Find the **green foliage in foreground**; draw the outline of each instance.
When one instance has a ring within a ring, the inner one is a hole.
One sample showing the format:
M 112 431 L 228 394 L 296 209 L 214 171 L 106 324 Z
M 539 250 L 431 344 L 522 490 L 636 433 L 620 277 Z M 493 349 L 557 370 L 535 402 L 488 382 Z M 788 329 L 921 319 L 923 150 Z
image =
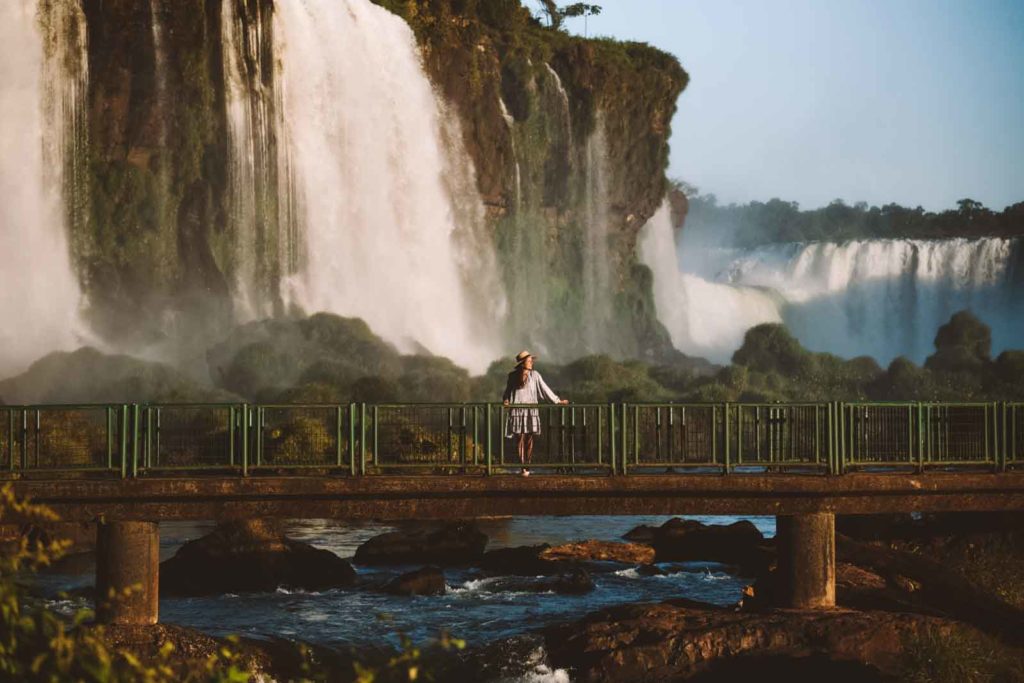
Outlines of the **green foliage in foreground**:
M 245 683 L 251 677 L 238 666 L 236 655 L 227 644 L 217 653 L 204 660 L 183 661 L 175 657 L 173 644 L 166 643 L 152 660 L 144 661 L 129 651 L 112 649 L 105 644 L 103 628 L 84 625 L 93 615 L 83 609 L 68 621 L 39 604 L 29 603 L 23 589 L 16 580 L 19 574 L 36 571 L 60 557 L 69 545 L 66 541 L 43 542 L 23 536 L 0 556 L 0 680 L 19 681 L 23 683 L 69 681 L 105 683 L 177 683 Z M 18 500 L 13 494 L 11 486 L 6 484 L 0 491 L 0 523 L 14 515 L 20 522 L 49 523 L 57 521 L 56 515 L 47 508 Z
M 64 540 L 43 540 L 44 535 L 24 535 L 0 549 L 0 681 L 16 681 L 20 683 L 60 683 L 66 681 L 81 683 L 246 683 L 255 677 L 249 669 L 254 663 L 237 638 L 227 637 L 218 648 L 205 656 L 181 656 L 171 642 L 164 643 L 156 653 L 144 654 L 109 645 L 103 627 L 90 623 L 94 613 L 80 609 L 70 619 L 57 614 L 27 594 L 21 582 L 25 577 L 59 560 L 71 544 Z M 424 650 L 403 633 L 398 633 L 401 648 L 378 666 L 353 661 L 351 674 L 343 677 L 356 683 L 383 683 L 387 681 L 434 681 L 433 673 L 424 661 Z M 0 523 L 44 525 L 60 521 L 52 510 L 14 497 L 12 485 L 6 484 L 0 490 Z M 339 680 L 339 672 L 316 664 L 308 646 L 298 645 L 302 671 L 300 676 L 287 679 L 301 683 L 325 683 Z M 440 651 L 462 650 L 466 642 L 443 633 L 430 647 Z

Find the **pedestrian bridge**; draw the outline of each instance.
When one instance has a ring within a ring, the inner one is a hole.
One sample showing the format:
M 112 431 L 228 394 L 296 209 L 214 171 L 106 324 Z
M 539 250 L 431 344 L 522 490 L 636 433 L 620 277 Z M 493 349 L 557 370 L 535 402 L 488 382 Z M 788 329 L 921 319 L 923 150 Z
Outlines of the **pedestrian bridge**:
M 1024 510 L 1024 403 L 835 402 L 788 404 L 709 403 L 643 404 L 639 403 L 511 406 L 490 403 L 286 405 L 238 404 L 155 404 L 0 406 L 0 468 L 18 493 L 50 506 L 66 521 L 97 522 L 97 594 L 122 597 L 97 602 L 99 620 L 117 623 L 155 623 L 158 617 L 159 521 L 266 517 L 383 520 L 469 518 L 494 515 L 772 514 L 779 516 L 779 568 L 786 604 L 796 608 L 835 605 L 835 514 L 944 511 Z M 538 409 L 543 429 L 536 438 L 531 477 L 521 477 L 513 441 L 503 431 L 510 409 Z

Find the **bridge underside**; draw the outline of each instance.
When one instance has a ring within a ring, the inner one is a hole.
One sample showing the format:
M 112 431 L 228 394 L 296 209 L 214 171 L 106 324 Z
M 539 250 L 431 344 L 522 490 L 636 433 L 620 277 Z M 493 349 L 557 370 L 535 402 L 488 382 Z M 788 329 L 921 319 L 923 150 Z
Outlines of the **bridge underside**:
M 791 515 L 810 513 L 866 514 L 899 512 L 984 511 L 1024 510 L 1024 472 L 998 474 L 959 472 L 848 474 L 837 477 L 777 474 L 715 476 L 667 474 L 618 477 L 554 475 L 525 478 L 505 476 L 386 476 L 358 477 L 298 476 L 171 478 L 90 480 L 21 480 L 14 483 L 16 493 L 50 506 L 66 521 L 121 520 L 147 521 L 246 518 L 260 517 L 355 520 L 445 519 L 503 515 L 670 515 L 703 514 Z

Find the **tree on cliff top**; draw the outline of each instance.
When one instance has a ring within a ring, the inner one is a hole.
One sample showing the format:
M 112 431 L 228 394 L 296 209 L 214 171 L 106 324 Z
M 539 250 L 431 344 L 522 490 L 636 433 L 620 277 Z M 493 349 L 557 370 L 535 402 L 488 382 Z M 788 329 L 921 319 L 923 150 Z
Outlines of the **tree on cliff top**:
M 602 8 L 598 5 L 594 5 L 581 2 L 572 3 L 561 7 L 553 0 L 540 0 L 543 13 L 548 17 L 550 28 L 559 29 L 564 19 L 582 16 L 584 17 L 593 16 L 600 14 Z

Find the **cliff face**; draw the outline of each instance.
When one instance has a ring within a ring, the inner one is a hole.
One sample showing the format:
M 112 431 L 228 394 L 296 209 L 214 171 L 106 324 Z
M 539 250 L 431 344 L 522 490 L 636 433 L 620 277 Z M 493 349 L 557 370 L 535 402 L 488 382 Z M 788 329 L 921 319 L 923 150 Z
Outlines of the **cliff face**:
M 653 311 L 649 270 L 637 263 L 634 250 L 638 229 L 654 213 L 664 194 L 670 120 L 688 77 L 673 57 L 644 45 L 580 39 L 539 26 L 517 0 L 373 0 L 405 18 L 417 35 L 428 74 L 460 122 L 463 142 L 474 163 L 509 300 L 508 338 L 565 358 L 600 350 L 626 356 L 654 356 L 672 348 Z M 94 324 L 101 333 L 136 334 L 145 342 L 159 336 L 169 317 L 178 325 L 230 319 L 235 247 L 230 217 L 228 138 L 221 23 L 227 1 L 242 22 L 260 21 L 262 35 L 270 31 L 271 0 L 83 0 L 88 23 L 89 89 L 88 197 L 76 199 L 90 208 L 74 236 L 76 259 L 86 284 Z M 248 72 L 258 66 L 263 81 L 273 78 L 268 36 L 263 35 L 264 52 L 248 49 Z M 279 268 L 268 266 L 267 287 L 268 297 L 276 298 Z
M 509 334 L 535 345 L 555 344 L 549 352 L 561 357 L 576 356 L 583 350 L 611 352 L 623 356 L 657 356 L 672 347 L 655 314 L 650 293 L 651 274 L 634 257 L 638 229 L 654 214 L 664 194 L 671 117 L 688 77 L 673 56 L 641 44 L 582 39 L 540 26 L 517 0 L 374 0 L 408 20 L 421 44 L 428 73 L 459 115 L 467 149 L 475 162 L 478 186 L 492 220 L 510 303 Z
M 88 196 L 76 198 L 89 206 L 86 220 L 76 227 L 74 240 L 76 255 L 89 298 L 92 322 L 101 334 L 133 337 L 136 342 L 152 341 L 164 326 L 169 313 L 187 322 L 225 313 L 228 293 L 223 264 L 215 256 L 224 239 L 224 200 L 226 159 L 219 0 L 177 0 L 170 2 L 131 0 L 82 0 L 87 20 L 89 64 Z

